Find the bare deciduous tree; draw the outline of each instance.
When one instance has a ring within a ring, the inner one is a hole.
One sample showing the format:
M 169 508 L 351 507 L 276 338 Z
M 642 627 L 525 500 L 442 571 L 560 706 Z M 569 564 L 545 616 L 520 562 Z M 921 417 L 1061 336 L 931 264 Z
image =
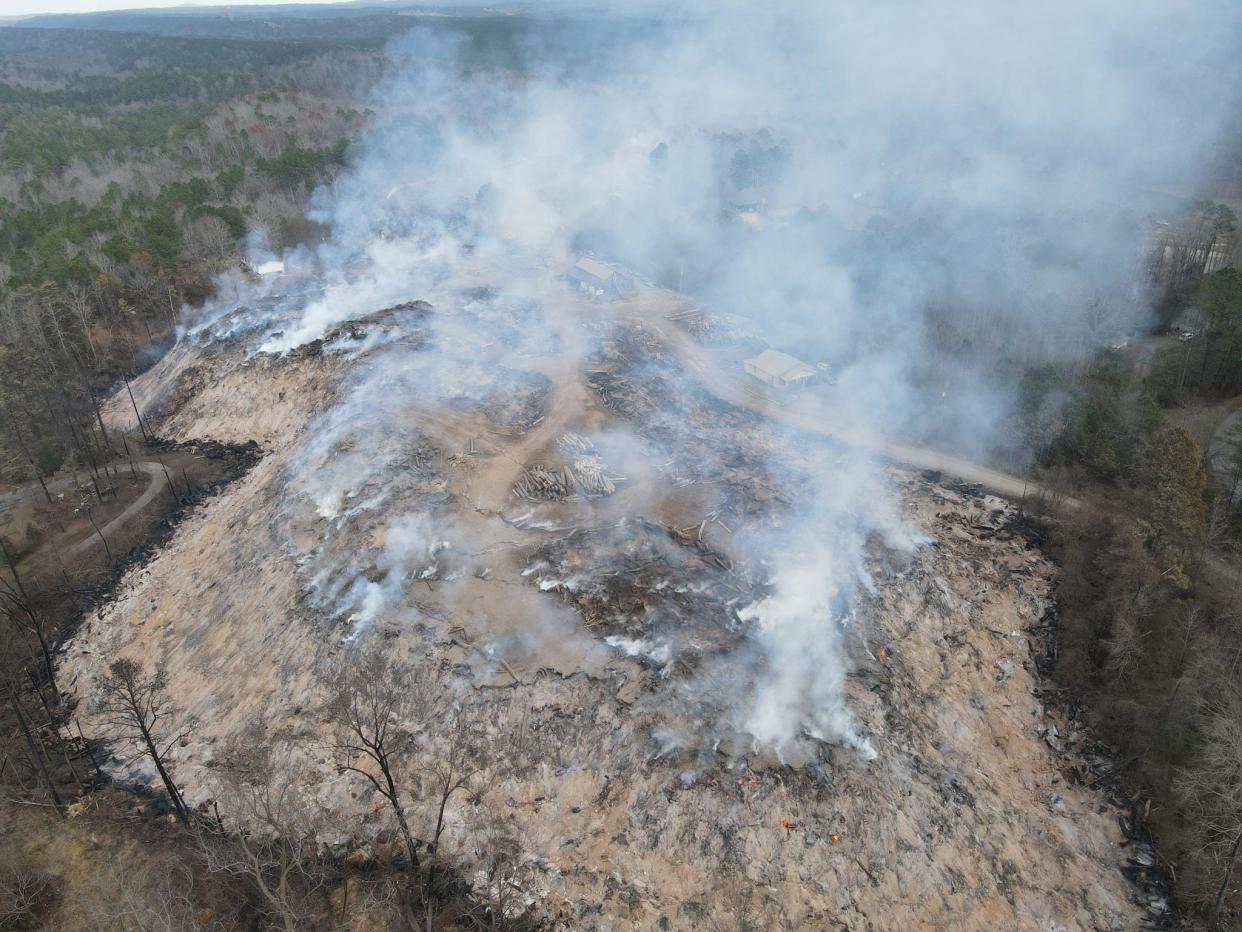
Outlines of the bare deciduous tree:
M 149 675 L 139 663 L 124 657 L 110 663 L 108 674 L 101 679 L 98 712 L 106 729 L 114 740 L 133 749 L 135 757 L 145 756 L 155 768 L 170 798 L 175 814 L 185 824 L 189 824 L 190 814 L 183 797 L 172 776 L 170 755 L 173 748 L 189 734 L 188 729 L 178 722 L 178 714 L 167 695 L 167 673 L 160 665 Z
M 12 929 L 35 928 L 38 916 L 56 897 L 56 885 L 52 877 L 23 860 L 16 851 L 10 851 L 0 865 L 0 929 Z
M 207 215 L 195 219 L 187 225 L 186 236 L 187 250 L 191 258 L 210 268 L 215 268 L 233 256 L 236 250 L 233 237 L 225 223 L 218 217 Z
M 19 572 L 15 561 L 4 538 L 0 536 L 0 555 L 11 576 L 11 584 L 5 576 L 0 576 L 0 617 L 8 620 L 14 628 L 28 636 L 33 634 L 38 642 L 43 660 L 44 674 L 54 696 L 59 696 L 47 625 L 41 613 L 37 611 Z
M 156 871 L 134 871 L 130 864 L 105 864 L 79 883 L 77 898 L 82 901 L 82 916 L 75 916 L 75 928 L 82 928 L 86 932 L 110 932 L 119 928 L 139 932 L 190 932 L 219 926 L 201 921 L 193 900 L 194 872 L 187 862 L 169 857 L 163 860 Z
M 1219 918 L 1231 886 L 1242 845 L 1242 697 L 1235 693 L 1217 701 L 1204 727 L 1201 748 L 1193 763 L 1179 775 L 1178 786 L 1182 797 L 1195 816 L 1193 823 L 1203 850 L 1217 865 L 1217 884 L 1211 896 L 1213 918 Z
M 253 892 L 259 907 L 273 927 L 290 932 L 308 928 L 325 928 L 330 909 L 329 894 L 336 870 L 319 841 L 326 832 L 322 814 L 303 793 L 298 770 L 272 752 L 273 743 L 254 725 L 227 746 L 222 755 L 224 763 L 217 776 L 218 803 L 238 825 L 232 833 L 203 826 L 198 836 L 207 869 L 243 880 Z
M 362 775 L 387 803 L 396 821 L 411 867 L 420 878 L 423 866 L 418 854 L 418 845 L 410 829 L 406 808 L 409 798 L 397 773 L 404 760 L 417 754 L 413 733 L 423 724 L 441 715 L 446 707 L 446 691 L 440 677 L 429 671 L 397 664 L 378 649 L 349 655 L 333 675 L 327 713 L 334 730 L 333 746 L 339 770 Z
M 433 895 L 436 891 L 438 860 L 446 824 L 446 810 L 453 796 L 460 792 L 469 792 L 485 766 L 485 728 L 478 707 L 455 709 L 447 730 L 447 745 L 426 757 L 419 768 L 430 793 L 430 801 L 436 806 L 436 816 L 428 848 L 428 865 L 427 888 Z

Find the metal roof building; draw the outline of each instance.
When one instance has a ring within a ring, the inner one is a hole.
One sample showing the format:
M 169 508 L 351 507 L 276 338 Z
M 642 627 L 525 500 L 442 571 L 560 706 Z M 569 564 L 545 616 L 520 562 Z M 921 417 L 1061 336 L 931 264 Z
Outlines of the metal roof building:
M 617 272 L 605 263 L 588 256 L 582 256 L 570 268 L 566 274 L 567 279 L 584 291 L 594 296 L 606 296 L 610 298 L 630 297 L 634 290 L 633 282 L 627 276 Z
M 780 387 L 806 384 L 817 375 L 817 371 L 814 367 L 778 350 L 767 349 L 758 355 L 744 362 L 745 371 L 753 377 L 770 385 Z

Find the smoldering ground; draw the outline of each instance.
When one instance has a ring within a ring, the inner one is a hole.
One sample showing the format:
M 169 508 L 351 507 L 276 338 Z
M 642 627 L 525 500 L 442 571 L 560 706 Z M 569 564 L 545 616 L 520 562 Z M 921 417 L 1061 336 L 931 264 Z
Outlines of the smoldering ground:
M 247 336 L 253 351 L 288 353 L 382 307 L 422 298 L 436 309 L 417 323 L 419 346 L 401 338 L 412 321 L 363 346 L 336 348 L 360 356 L 342 401 L 315 423 L 290 477 L 289 509 L 311 509 L 329 523 L 312 562 L 327 607 L 367 621 L 410 608 L 403 591 L 452 540 L 434 506 L 390 516 L 402 444 L 424 408 L 456 401 L 481 406 L 513 390 L 501 375 L 519 372 L 554 383 L 558 371 L 580 370 L 609 333 L 576 325 L 557 275 L 585 250 L 746 319 L 768 344 L 836 367 L 837 390 L 816 396 L 814 414 L 851 432 L 906 436 L 986 457 L 1008 412 L 1015 367 L 1079 356 L 1147 323 L 1151 298 L 1142 282 L 1147 190 L 1168 183 L 1192 192 L 1198 171 L 1235 102 L 1237 11 L 1225 2 L 1024 2 L 1004 5 L 964 2 L 696 4 L 675 22 L 616 12 L 591 16 L 571 56 L 550 52 L 534 29 L 525 44 L 490 66 L 452 34 L 415 31 L 392 42 L 390 74 L 376 92 L 377 125 L 335 185 L 316 194 L 315 212 L 335 233 L 316 253 L 285 258 L 313 270 L 313 288 L 275 302 L 252 294 L 248 315 L 225 314 L 211 327 Z M 722 717 L 776 747 L 806 732 L 868 748 L 844 705 L 842 630 L 867 582 L 863 547 L 876 536 L 899 550 L 918 546 L 919 532 L 902 526 L 882 471 L 863 457 L 844 453 L 797 477 L 798 494 L 779 532 L 753 533 L 739 544 L 753 563 L 769 567 L 769 592 L 740 611 L 766 659 L 759 681 L 742 683 Z M 382 581 L 360 582 L 363 562 L 333 546 L 352 521 L 388 526 L 373 538 Z M 702 431 L 671 408 L 659 414 L 665 440 Z M 417 554 L 402 545 L 417 526 Z

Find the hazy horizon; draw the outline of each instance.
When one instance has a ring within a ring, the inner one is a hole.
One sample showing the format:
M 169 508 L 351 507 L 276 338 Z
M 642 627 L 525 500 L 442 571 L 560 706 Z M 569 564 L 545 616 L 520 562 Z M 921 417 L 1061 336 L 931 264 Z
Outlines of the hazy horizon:
M 187 3 L 181 0 L 110 0 L 30 0 L 0 0 L 0 18 L 9 18 L 61 14 L 82 14 L 115 11 L 140 11 L 198 7 L 203 8 L 230 6 L 285 6 L 313 4 L 318 5 L 345 5 L 339 0 L 215 0 L 205 3 Z M 375 0 L 377 4 L 385 0 Z

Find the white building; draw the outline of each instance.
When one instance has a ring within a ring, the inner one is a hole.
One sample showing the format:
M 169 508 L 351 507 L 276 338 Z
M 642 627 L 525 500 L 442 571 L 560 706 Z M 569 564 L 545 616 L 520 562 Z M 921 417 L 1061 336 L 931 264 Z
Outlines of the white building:
M 584 256 L 579 258 L 566 274 L 568 280 L 593 297 L 605 297 L 614 299 L 632 296 L 635 291 L 633 283 L 628 277 L 616 271 L 604 263 L 590 257 Z
M 744 364 L 745 371 L 753 377 L 767 384 L 778 387 L 802 386 L 808 384 L 817 374 L 815 367 L 803 362 L 788 354 L 772 349 L 766 349 L 757 356 L 746 360 Z

